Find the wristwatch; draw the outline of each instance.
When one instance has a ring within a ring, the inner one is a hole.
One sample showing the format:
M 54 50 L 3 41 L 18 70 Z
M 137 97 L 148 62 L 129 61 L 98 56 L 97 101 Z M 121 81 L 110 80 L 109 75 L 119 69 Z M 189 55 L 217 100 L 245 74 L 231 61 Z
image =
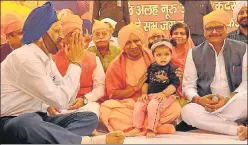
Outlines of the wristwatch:
M 87 105 L 88 103 L 88 99 L 83 95 L 82 97 L 84 105 Z

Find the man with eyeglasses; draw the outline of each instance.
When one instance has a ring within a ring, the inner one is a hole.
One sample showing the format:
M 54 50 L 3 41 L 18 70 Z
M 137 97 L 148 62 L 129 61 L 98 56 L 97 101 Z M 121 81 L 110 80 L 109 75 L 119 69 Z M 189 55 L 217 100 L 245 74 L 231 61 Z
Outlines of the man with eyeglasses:
M 112 61 L 121 51 L 121 49 L 115 46 L 110 43 L 111 35 L 111 31 L 109 25 L 101 21 L 95 20 L 93 27 L 92 31 L 93 29 L 92 37 L 95 44 L 96 45 L 88 48 L 88 51 L 95 53 L 99 58 L 103 66 L 105 72 L 106 72 L 109 65 Z
M 203 21 L 202 21 L 204 16 L 213 11 L 213 8 L 211 4 L 210 0 L 178 0 L 184 7 L 184 22 L 189 28 L 190 29 L 191 37 L 193 41 L 195 46 L 199 45 L 200 44 L 205 41 L 203 34 Z
M 248 31 L 248 10 L 247 1 L 237 1 L 233 11 L 233 16 L 234 20 L 238 22 L 239 26 L 238 29 L 230 33 L 229 34 L 228 38 L 244 42 L 244 43 L 248 44 L 248 39 L 247 35 Z
M 244 126 L 238 126 L 238 121 L 244 121 L 247 117 L 247 46 L 245 43 L 233 40 L 227 38 L 227 25 L 229 24 L 230 20 L 229 14 L 222 10 L 216 10 L 203 17 L 204 27 L 204 33 L 206 41 L 188 52 L 184 73 L 183 82 L 183 91 L 192 103 L 186 105 L 182 110 L 181 114 L 184 121 L 188 124 L 201 129 L 234 136 L 239 135 L 240 139 L 244 140 Z

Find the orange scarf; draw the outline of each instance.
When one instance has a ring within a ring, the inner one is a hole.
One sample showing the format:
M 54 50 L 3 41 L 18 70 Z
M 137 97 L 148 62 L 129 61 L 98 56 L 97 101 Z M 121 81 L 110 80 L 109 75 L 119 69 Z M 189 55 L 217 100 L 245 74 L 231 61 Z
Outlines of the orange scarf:
M 126 84 L 126 61 L 127 57 L 125 53 L 123 52 L 113 60 L 108 69 L 106 73 L 106 78 L 105 82 L 106 88 L 106 94 L 109 98 L 112 95 L 115 90 L 125 89 L 127 87 Z M 154 60 L 154 59 L 152 55 L 148 49 L 143 49 L 143 55 L 147 68 Z

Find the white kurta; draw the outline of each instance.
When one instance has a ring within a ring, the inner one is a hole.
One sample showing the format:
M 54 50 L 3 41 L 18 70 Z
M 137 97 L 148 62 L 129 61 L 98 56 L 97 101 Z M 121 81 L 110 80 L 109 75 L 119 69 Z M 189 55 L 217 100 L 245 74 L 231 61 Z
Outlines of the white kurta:
M 247 118 L 247 48 L 243 57 L 242 70 L 242 81 L 238 88 L 234 92 L 238 93 L 230 99 L 223 107 L 211 113 L 207 112 L 204 107 L 198 104 L 192 103 L 186 105 L 181 112 L 182 118 L 187 124 L 194 126 L 201 129 L 212 131 L 225 134 L 233 135 L 237 135 L 237 123 L 234 121 Z M 215 50 L 216 63 L 215 74 L 214 79 L 210 86 L 210 88 L 213 94 L 219 94 L 225 97 L 227 97 L 231 94 L 228 84 L 225 67 L 223 52 L 223 47 L 218 56 Z M 196 83 L 197 79 L 197 73 L 196 68 L 194 62 L 192 58 L 192 49 L 188 53 L 186 62 L 185 67 L 183 81 L 183 93 L 189 98 L 190 102 L 194 96 L 199 96 L 197 93 L 197 87 Z
M 228 81 L 227 79 L 225 65 L 223 53 L 223 49 L 219 52 L 219 56 L 216 52 L 214 48 L 211 48 L 214 50 L 216 59 L 216 64 L 215 75 L 213 81 L 210 86 L 210 88 L 213 94 L 219 94 L 225 97 L 229 96 L 231 92 L 228 86 Z M 196 82 L 198 78 L 197 76 L 197 72 L 192 56 L 192 48 L 188 53 L 187 57 L 184 71 L 183 84 L 183 88 L 182 88 L 185 95 L 191 101 L 194 96 L 199 96 L 197 92 Z M 235 92 L 239 92 L 243 90 L 247 90 L 247 51 L 246 51 L 243 57 L 242 74 L 242 82 L 239 87 L 235 90 Z
M 98 100 L 99 99 L 104 96 L 105 90 L 105 73 L 101 62 L 99 58 L 100 57 L 96 57 L 96 66 L 95 70 L 94 70 L 92 75 L 93 85 L 93 90 L 90 92 L 86 94 L 85 95 L 85 96 L 88 100 L 88 102 L 94 102 Z
M 67 110 L 61 110 L 63 115 L 64 112 L 65 113 L 78 112 L 82 112 L 89 111 L 94 112 L 99 118 L 99 112 L 100 106 L 96 101 L 99 99 L 104 96 L 105 92 L 105 73 L 103 67 L 99 58 L 100 57 L 96 57 L 96 67 L 94 71 L 93 72 L 92 77 L 93 83 L 93 87 L 92 91 L 84 95 L 88 100 L 88 104 L 76 110 L 69 111 Z M 46 110 L 47 109 L 43 110 L 46 111 Z
M 70 64 L 67 72 L 64 78 L 61 76 L 53 60 L 46 55 L 37 45 L 33 44 L 29 44 L 22 47 L 14 51 L 2 62 L 1 67 L 1 116 L 20 115 L 20 114 L 33 112 L 42 111 L 43 103 L 61 109 L 63 109 L 67 107 L 70 101 L 72 101 L 75 97 L 79 88 L 79 82 L 81 71 L 81 69 L 78 65 Z

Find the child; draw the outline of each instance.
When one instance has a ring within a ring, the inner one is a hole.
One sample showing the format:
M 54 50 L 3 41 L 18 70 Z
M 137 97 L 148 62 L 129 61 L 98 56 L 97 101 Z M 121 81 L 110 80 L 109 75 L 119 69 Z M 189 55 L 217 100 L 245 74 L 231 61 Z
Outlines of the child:
M 170 62 L 172 54 L 172 46 L 169 41 L 161 40 L 159 41 L 155 41 L 152 46 L 151 50 L 155 60 L 148 68 L 147 71 L 148 75 L 147 80 L 144 84 L 142 88 L 142 93 L 141 97 L 139 97 L 137 102 L 135 103 L 133 117 L 133 125 L 138 128 L 142 128 L 144 122 L 146 111 L 148 115 L 148 119 L 147 136 L 150 137 L 156 137 L 157 128 L 159 124 L 160 116 L 160 112 L 165 109 L 171 104 L 175 101 L 171 95 L 176 92 L 177 88 L 179 87 L 180 81 L 178 77 L 176 76 L 175 72 L 177 68 L 175 65 Z M 175 129 L 173 125 L 169 124 L 164 124 L 167 125 L 166 130 L 162 132 L 164 133 L 172 134 L 175 133 Z

